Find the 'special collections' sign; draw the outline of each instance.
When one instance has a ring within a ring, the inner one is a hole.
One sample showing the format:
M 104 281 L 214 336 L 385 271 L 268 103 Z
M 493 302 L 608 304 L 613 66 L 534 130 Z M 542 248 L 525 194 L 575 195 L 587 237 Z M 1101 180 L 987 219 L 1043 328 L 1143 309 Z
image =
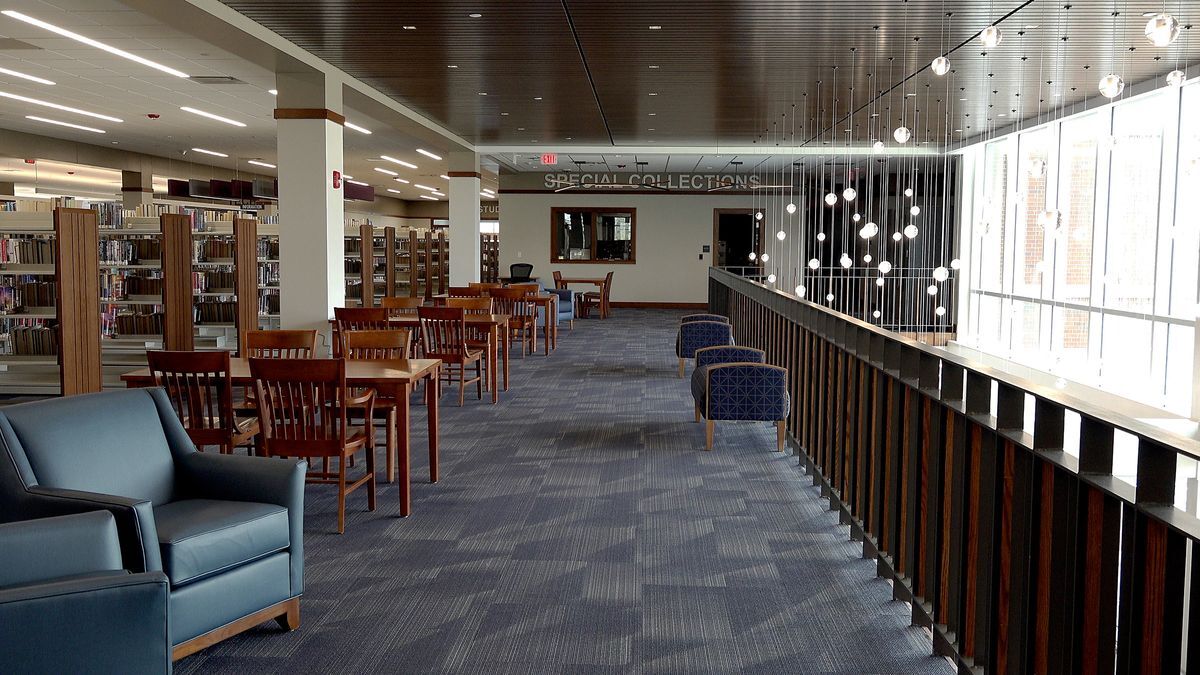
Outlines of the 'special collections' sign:
M 559 188 L 573 184 L 585 188 L 602 189 L 607 186 L 644 186 L 679 190 L 707 190 L 728 186 L 733 189 L 753 187 L 761 184 L 760 176 L 752 174 L 684 174 L 626 173 L 561 173 L 545 173 L 543 185 L 549 189 Z

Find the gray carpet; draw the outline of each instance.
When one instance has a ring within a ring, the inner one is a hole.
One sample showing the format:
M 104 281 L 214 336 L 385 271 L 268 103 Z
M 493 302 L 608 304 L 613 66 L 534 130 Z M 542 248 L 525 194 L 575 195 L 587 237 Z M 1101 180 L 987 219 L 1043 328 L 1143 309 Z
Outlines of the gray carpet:
M 380 483 L 380 509 L 369 513 L 362 492 L 350 497 L 346 535 L 336 535 L 333 490 L 309 485 L 306 511 L 307 565 L 301 629 L 288 635 L 269 623 L 179 662 L 176 672 L 283 673 L 312 672 L 641 673 L 677 672 L 816 673 L 951 673 L 946 661 L 931 656 L 931 642 L 923 630 L 909 626 L 907 606 L 890 600 L 890 588 L 859 553 L 792 458 L 774 452 L 774 428 L 766 424 L 718 424 L 715 451 L 703 452 L 703 426 L 694 423 L 686 381 L 677 379 L 673 343 L 679 312 L 619 310 L 608 320 L 578 321 L 551 356 L 513 358 L 512 387 L 496 406 L 469 398 L 462 410 L 448 390 L 443 402 L 441 483 L 428 484 L 422 407 L 414 405 L 414 514 L 398 519 L 395 486 Z

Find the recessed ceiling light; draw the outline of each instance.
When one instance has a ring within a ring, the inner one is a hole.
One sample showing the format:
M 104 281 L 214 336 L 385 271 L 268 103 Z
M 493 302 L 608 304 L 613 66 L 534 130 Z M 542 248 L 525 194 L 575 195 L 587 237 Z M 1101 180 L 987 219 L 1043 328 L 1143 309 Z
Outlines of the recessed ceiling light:
M 483 91 L 477 93 L 480 96 L 486 96 L 488 95 L 487 92 L 481 92 Z
M 573 140 L 573 137 L 568 136 L 564 138 L 566 139 L 564 140 Z
M 441 174 L 439 177 L 443 179 L 449 181 L 451 177 L 445 174 Z
M 269 88 L 268 93 L 274 96 L 278 96 L 278 90 L 276 89 L 270 89 Z
M 495 192 L 489 188 L 482 188 L 482 192 L 491 196 L 495 196 Z
M 42 84 L 49 85 L 55 85 L 56 83 L 50 80 L 38 77 L 17 71 L 5 68 L 0 68 L 0 73 L 9 75 Z
M 353 179 L 353 176 L 347 174 L 343 174 L 343 178 L 347 180 Z
M 467 15 L 470 18 L 481 18 L 483 14 L 477 13 L 471 13 Z
M 648 131 L 652 131 L 651 132 L 655 131 L 655 128 L 649 128 Z
M 42 100 L 1 91 L 0 92 L 0 97 L 24 102 L 91 117 L 117 123 L 124 122 L 119 118 L 113 117 Z
M 962 133 L 963 130 L 961 129 L 955 129 L 954 131 L 957 133 Z
M 648 68 L 651 69 L 659 69 L 659 65 L 649 65 Z
M 229 156 L 224 153 L 209 150 L 196 147 L 198 148 L 192 148 L 192 151 L 213 156 L 225 158 Z
M 373 168 L 377 172 L 385 174 L 391 176 L 398 176 L 398 173 L 388 169 L 377 167 Z
M 1030 30 L 1036 29 L 1040 27 L 1039 25 L 1035 24 L 1025 25 L 1025 29 Z
M 1002 113 L 1000 113 L 999 112 L 998 117 L 1006 117 L 1006 114 Z
M 414 25 L 404 25 L 403 28 L 405 30 L 416 30 L 417 27 Z
M 439 200 L 435 197 L 430 196 L 426 195 L 420 195 L 421 198 L 429 200 L 437 201 Z
M 661 30 L 661 25 L 649 25 L 648 28 L 650 30 Z
M 507 116 L 510 114 L 507 112 L 501 112 L 500 115 L 503 116 Z
M 656 96 L 659 94 L 656 92 L 651 92 L 647 95 L 652 96 Z
M 257 160 L 247 160 L 247 163 L 250 164 L 267 168 L 277 168 L 276 164 L 273 164 Z
M 410 181 L 406 180 L 402 178 L 397 177 L 392 180 L 404 184 L 410 184 Z
M 479 193 L 481 197 L 490 197 L 494 195 L 488 195 L 490 194 L 481 191 L 480 193 Z
M 440 197 L 444 197 L 445 195 L 444 193 L 435 190 L 431 193 L 433 194 Z
M 658 114 L 654 112 L 651 112 L 647 114 L 650 116 L 655 116 Z
M 103 134 L 107 132 L 100 129 L 41 117 L 29 115 L 26 115 L 26 119 L 80 130 Z
M 966 101 L 969 99 L 965 98 L 960 98 L 959 101 Z
M 420 184 L 413 184 L 414 187 L 428 191 L 432 192 L 436 192 L 436 188 L 431 187 Z
M 523 131 L 526 129 L 523 127 L 518 127 L 517 131 Z
M 390 188 L 387 188 L 387 192 L 398 194 L 402 194 L 403 193 L 399 190 L 394 189 Z
M 416 151 L 420 154 L 424 155 L 438 161 L 442 160 L 442 157 L 422 148 L 417 148 Z
M 373 133 L 371 131 L 365 128 L 347 121 L 344 123 L 344 127 L 348 128 L 360 133 L 367 135 L 371 135 Z
M 365 187 L 369 185 L 368 183 L 362 182 L 360 181 L 347 179 L 347 182 L 350 183 L 361 186 Z
M 221 122 L 234 126 L 241 127 L 246 127 L 245 123 L 187 106 L 181 106 L 180 110 Z
M 460 66 L 453 64 L 449 64 L 448 63 L 447 68 L 454 69 L 456 69 Z
M 418 169 L 417 165 L 385 155 L 381 155 L 380 158 L 387 161 L 412 169 Z
M 533 98 L 534 101 L 539 101 L 543 100 L 543 97 L 538 96 Z
M 85 44 L 118 56 L 137 62 L 141 64 L 178 77 L 185 78 L 190 77 L 186 73 L 130 53 L 112 46 L 84 36 L 54 25 L 12 10 L 3 10 L 2 14 Z

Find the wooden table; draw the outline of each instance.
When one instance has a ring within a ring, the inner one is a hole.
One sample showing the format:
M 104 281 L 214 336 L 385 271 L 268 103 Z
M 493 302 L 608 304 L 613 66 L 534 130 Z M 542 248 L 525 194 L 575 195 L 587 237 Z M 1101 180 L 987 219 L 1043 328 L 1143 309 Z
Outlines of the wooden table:
M 601 318 L 607 318 L 609 308 L 605 293 L 606 277 L 599 277 L 597 278 L 562 278 L 557 280 L 556 283 L 563 288 L 570 284 L 591 284 L 596 286 L 599 290 L 601 298 L 600 310 Z
M 525 296 L 526 300 L 540 307 L 545 313 L 545 354 L 548 356 L 552 348 L 557 349 L 557 304 L 560 296 L 552 293 Z M 536 331 L 535 329 L 533 351 L 536 352 Z
M 464 317 L 465 325 L 488 331 L 488 348 L 489 352 L 488 371 L 493 404 L 497 403 L 499 398 L 498 373 L 498 358 L 503 361 L 503 388 L 506 392 L 509 387 L 509 358 L 510 338 L 508 327 L 510 317 L 505 314 L 466 314 Z M 393 316 L 388 320 L 392 325 L 407 328 L 415 332 L 420 330 L 419 318 L 416 314 Z
M 347 386 L 373 388 L 382 395 L 393 397 L 397 403 L 397 453 L 400 472 L 399 489 L 400 516 L 408 516 L 411 512 L 410 410 L 409 399 L 415 383 L 427 378 L 426 397 L 429 442 L 430 482 L 435 484 L 439 479 L 439 429 L 438 425 L 440 384 L 439 374 L 441 361 L 436 359 L 392 359 L 388 360 L 346 360 Z M 248 360 L 244 358 L 230 358 L 230 375 L 234 386 L 253 386 L 253 379 L 250 375 Z M 121 379 L 131 388 L 149 387 L 155 384 L 147 367 L 121 375 Z M 389 456 L 388 463 L 393 466 L 394 459 Z

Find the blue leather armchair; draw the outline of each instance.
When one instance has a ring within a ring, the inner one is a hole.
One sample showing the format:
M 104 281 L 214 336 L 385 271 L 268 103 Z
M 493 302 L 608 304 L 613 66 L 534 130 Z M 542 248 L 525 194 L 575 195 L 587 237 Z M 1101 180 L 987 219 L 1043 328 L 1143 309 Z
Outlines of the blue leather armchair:
M 694 401 L 696 421 L 706 420 L 706 449 L 712 450 L 715 421 L 762 421 L 775 422 L 777 429 L 777 450 L 783 451 L 786 437 L 785 421 L 790 410 L 790 397 L 787 390 L 787 370 L 781 367 L 766 364 L 764 351 L 743 347 L 716 346 L 697 350 L 695 356 L 697 365 L 691 380 L 691 388 Z
M 543 286 L 543 292 L 558 295 L 556 325 L 560 326 L 565 322 L 569 324 L 569 328 L 573 330 L 573 322 L 576 317 L 575 312 L 575 291 L 567 289 L 548 289 Z M 545 312 L 538 307 L 537 327 L 545 329 Z
M 78 672 L 169 673 L 171 668 L 168 622 L 168 578 L 160 572 L 129 574 L 124 570 L 114 517 L 105 510 L 0 525 L 0 626 L 4 626 L 0 647 L 0 673 L 69 673 Z
M 679 323 L 689 323 L 699 321 L 712 321 L 724 323 L 730 323 L 730 319 L 727 317 L 722 315 L 702 313 L 694 314 L 682 316 Z
M 115 518 L 124 568 L 134 572 L 163 572 L 170 579 L 170 638 L 175 660 L 272 618 L 290 630 L 299 625 L 299 598 L 303 590 L 303 493 L 306 462 L 197 452 L 161 389 L 135 389 L 61 398 L 0 409 L 0 513 L 6 519 L 28 519 L 98 510 L 108 511 Z
M 706 347 L 729 345 L 734 344 L 731 324 L 715 321 L 694 321 L 686 323 L 681 323 L 677 337 L 676 350 L 679 361 L 679 378 L 684 377 L 686 361 L 695 357 L 696 350 Z

